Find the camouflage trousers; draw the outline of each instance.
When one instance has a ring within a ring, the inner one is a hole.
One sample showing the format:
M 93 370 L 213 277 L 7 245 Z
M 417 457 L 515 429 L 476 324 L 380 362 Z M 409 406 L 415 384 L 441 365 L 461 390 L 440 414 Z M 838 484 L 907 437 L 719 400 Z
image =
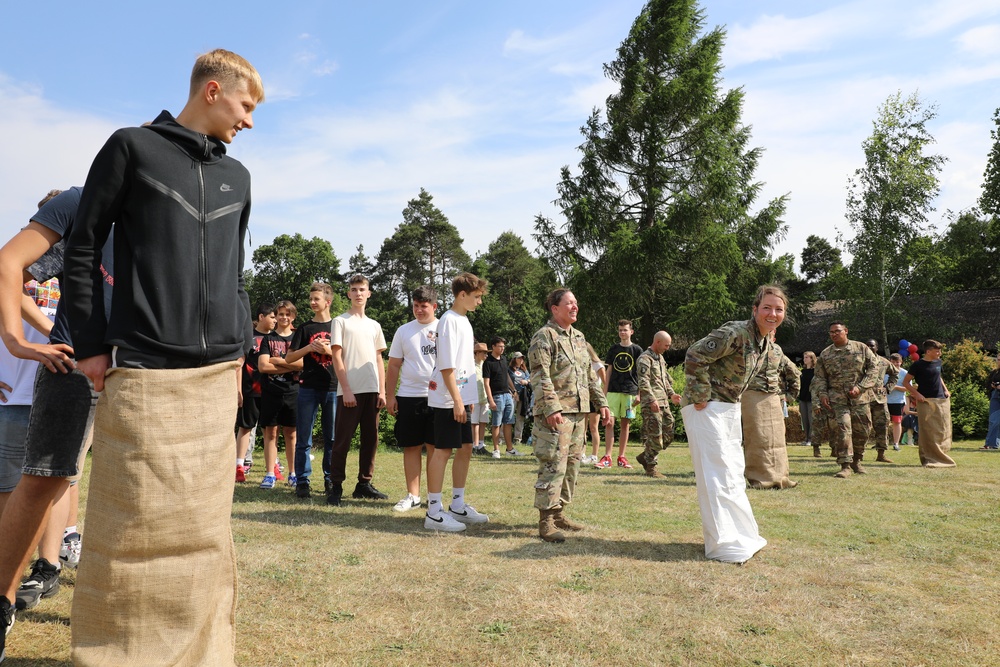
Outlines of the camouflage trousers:
M 884 452 L 888 447 L 890 431 L 890 422 L 887 404 L 881 403 L 873 402 L 869 404 L 871 417 L 872 429 L 872 438 L 874 442 L 875 450 Z
M 831 444 L 837 456 L 837 462 L 841 464 L 853 462 L 855 456 L 863 456 L 866 444 L 872 429 L 872 420 L 868 404 L 852 405 L 847 404 L 833 403 L 833 427 Z
M 823 407 L 820 401 L 813 401 L 812 443 L 815 447 L 825 443 L 833 443 L 833 439 L 831 435 L 833 426 L 833 413 L 831 409 Z
M 658 453 L 670 445 L 673 441 L 674 437 L 675 421 L 669 405 L 665 406 L 661 405 L 658 412 L 653 412 L 648 405 L 643 404 L 641 408 L 642 425 L 641 436 L 644 447 L 644 458 L 647 466 L 656 466 Z
M 534 506 L 541 510 L 553 509 L 571 503 L 576 484 L 579 467 L 584 448 L 588 419 L 588 413 L 562 413 L 563 423 L 554 429 L 547 424 L 545 417 L 536 415 L 534 419 L 533 442 L 533 452 L 539 463 L 535 492 Z

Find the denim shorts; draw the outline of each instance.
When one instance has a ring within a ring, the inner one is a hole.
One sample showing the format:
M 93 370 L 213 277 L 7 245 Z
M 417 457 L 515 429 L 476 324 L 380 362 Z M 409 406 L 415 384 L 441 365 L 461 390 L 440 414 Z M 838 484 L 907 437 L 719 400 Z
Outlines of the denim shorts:
M 0 410 L 0 493 L 7 493 L 12 492 L 20 480 L 22 466 L 25 459 L 25 444 L 29 421 L 31 406 L 27 405 L 1 405 Z
M 509 393 L 497 394 L 493 396 L 496 407 L 492 414 L 491 426 L 509 425 L 513 425 L 515 421 L 513 395 Z
M 23 473 L 36 476 L 73 478 L 80 474 L 94 420 L 94 413 L 100 394 L 94 391 L 91 381 L 79 369 L 65 374 L 51 372 L 41 365 L 36 375 L 32 407 L 27 436 Z

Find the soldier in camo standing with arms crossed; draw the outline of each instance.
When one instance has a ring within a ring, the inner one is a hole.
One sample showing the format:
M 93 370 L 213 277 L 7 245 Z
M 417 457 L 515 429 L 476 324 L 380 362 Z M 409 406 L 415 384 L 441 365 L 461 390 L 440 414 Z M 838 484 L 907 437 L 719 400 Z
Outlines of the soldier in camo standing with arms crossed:
M 663 354 L 672 345 L 672 339 L 666 331 L 659 331 L 654 336 L 652 344 L 639 357 L 637 362 L 639 394 L 642 419 L 642 441 L 645 449 L 636 459 L 642 466 L 647 476 L 657 478 L 665 477 L 657 468 L 658 453 L 670 445 L 674 438 L 674 418 L 670 408 L 671 401 L 679 405 L 681 396 L 674 392 Z
M 872 422 L 869 404 L 872 399 L 872 391 L 882 380 L 876 355 L 863 343 L 848 339 L 848 328 L 841 322 L 833 322 L 828 331 L 833 344 L 824 349 L 818 358 L 813 386 L 816 395 L 824 406 L 832 409 L 834 415 L 831 425 L 831 445 L 836 451 L 837 461 L 842 468 L 834 477 L 843 478 L 851 477 L 852 473 L 864 474 L 866 470 L 861 465 L 867 441 L 872 429 Z
M 577 320 L 578 306 L 573 292 L 559 287 L 548 295 L 544 305 L 550 313 L 550 321 L 532 336 L 529 351 L 531 383 L 535 399 L 534 410 L 534 454 L 540 463 L 535 489 L 535 506 L 540 512 L 539 535 L 546 542 L 563 542 L 565 537 L 561 530 L 579 531 L 584 527 L 564 517 L 564 509 L 572 500 L 581 458 L 584 448 L 588 416 L 594 406 L 600 409 L 603 424 L 610 425 L 612 418 L 598 378 L 593 369 L 584 335 L 571 325 Z

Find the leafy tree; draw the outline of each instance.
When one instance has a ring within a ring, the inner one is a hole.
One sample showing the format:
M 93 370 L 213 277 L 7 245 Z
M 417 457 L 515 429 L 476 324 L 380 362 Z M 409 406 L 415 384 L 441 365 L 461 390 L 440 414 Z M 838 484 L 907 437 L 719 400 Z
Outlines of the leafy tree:
M 275 303 L 286 298 L 296 304 L 298 312 L 297 323 L 301 323 L 313 317 L 308 305 L 309 288 L 314 281 L 329 282 L 334 288 L 334 303 L 331 309 L 335 312 L 346 304 L 339 290 L 343 277 L 339 272 L 340 261 L 335 254 L 331 244 L 324 239 L 317 237 L 307 240 L 300 233 L 292 235 L 282 235 L 275 238 L 271 244 L 258 247 L 252 254 L 253 268 L 249 273 L 247 289 L 253 309 L 262 301 Z
M 547 319 L 543 304 L 547 291 L 556 285 L 555 277 L 544 263 L 528 251 L 520 237 L 511 231 L 502 232 L 489 246 L 487 252 L 476 261 L 474 268 L 482 271 L 480 275 L 490 281 L 489 293 L 481 307 L 472 315 L 478 332 L 482 330 L 482 335 L 500 335 L 507 339 L 510 349 L 526 352 L 531 337 Z M 491 331 L 484 331 L 488 326 L 493 327 Z
M 820 283 L 827 279 L 834 271 L 842 266 L 841 251 L 824 238 L 814 235 L 809 235 L 806 241 L 806 245 L 801 254 L 801 269 L 807 280 L 813 283 Z
M 376 257 L 376 280 L 379 289 L 391 294 L 399 301 L 410 305 L 410 294 L 415 288 L 425 284 L 434 286 L 443 297 L 450 299 L 450 284 L 454 275 L 468 267 L 471 261 L 468 255 L 462 248 L 463 241 L 457 229 L 433 203 L 433 197 L 422 187 L 418 197 L 409 201 L 402 213 L 403 221 L 391 236 L 384 241 Z
M 980 209 L 991 218 L 992 222 L 996 223 L 1000 217 L 1000 107 L 993 114 L 994 127 L 991 131 L 991 137 L 994 143 L 988 156 L 987 165 L 984 175 L 983 191 L 979 201 Z
M 563 167 L 556 200 L 566 220 L 560 232 L 543 217 L 536 218 L 536 235 L 544 257 L 558 273 L 565 273 L 582 304 L 580 325 L 610 330 L 620 316 L 634 320 L 643 341 L 659 328 L 699 336 L 726 319 L 746 315 L 751 294 L 759 283 L 762 271 L 772 270 L 769 248 L 783 231 L 784 196 L 773 200 L 756 213 L 750 210 L 762 186 L 753 180 L 761 150 L 749 147 L 750 128 L 741 124 L 743 94 L 739 89 L 720 92 L 722 29 L 704 30 L 704 14 L 694 0 L 651 0 L 640 13 L 614 59 L 604 67 L 605 75 L 618 84 L 618 91 L 608 97 L 604 114 L 595 109 L 581 130 L 584 138 L 578 174 Z M 587 308 L 587 304 L 610 303 L 616 307 Z
M 363 244 L 359 244 L 355 254 L 348 260 L 348 274 L 352 275 L 357 274 L 361 274 L 370 277 L 374 274 L 375 265 L 370 257 L 365 253 Z
M 932 203 L 939 190 L 938 177 L 946 157 L 925 152 L 934 141 L 926 125 L 936 117 L 936 108 L 922 103 L 916 92 L 905 99 L 899 91 L 880 105 L 871 135 L 862 144 L 866 164 L 855 171 L 848 184 L 847 218 L 855 236 L 845 244 L 853 259 L 848 273 L 849 281 L 844 287 L 854 298 L 855 308 L 862 308 L 869 314 L 884 348 L 888 349 L 887 321 L 905 319 L 905 312 L 896 306 L 897 297 L 909 291 L 914 269 L 904 248 L 926 232 L 928 213 L 934 210 Z
M 939 240 L 928 237 L 919 238 L 907 247 L 911 265 L 915 266 L 916 283 L 927 286 L 934 291 L 949 291 L 1000 288 L 1000 277 L 996 268 L 1000 259 L 1000 238 L 997 234 L 1000 228 L 994 221 L 981 217 L 974 209 L 951 216 L 951 221 Z

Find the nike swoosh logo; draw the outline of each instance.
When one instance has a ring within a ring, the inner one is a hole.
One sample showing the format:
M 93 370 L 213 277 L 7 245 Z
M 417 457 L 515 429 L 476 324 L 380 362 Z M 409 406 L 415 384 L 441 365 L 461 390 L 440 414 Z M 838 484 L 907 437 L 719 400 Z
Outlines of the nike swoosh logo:
M 468 516 L 468 512 L 467 511 L 457 512 L 453 510 L 450 510 L 451 514 L 458 516 Z
M 232 191 L 232 187 L 227 184 L 222 184 L 220 187 L 220 191 L 224 192 L 228 192 Z
M 443 517 L 439 518 L 435 518 L 428 515 L 427 518 L 435 522 L 439 523 L 443 523 Z

